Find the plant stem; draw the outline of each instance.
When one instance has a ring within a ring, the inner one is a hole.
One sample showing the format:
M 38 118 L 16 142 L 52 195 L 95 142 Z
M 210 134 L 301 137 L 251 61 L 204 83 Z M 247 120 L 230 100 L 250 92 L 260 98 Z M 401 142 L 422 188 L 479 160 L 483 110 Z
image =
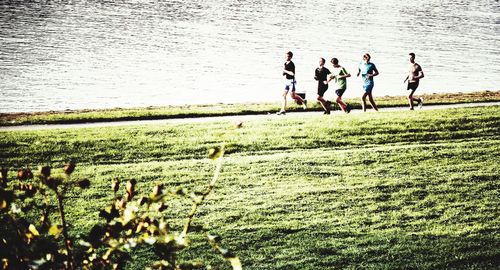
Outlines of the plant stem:
M 208 186 L 206 191 L 201 195 L 199 200 L 193 200 L 193 203 L 192 208 L 190 212 L 182 233 L 181 234 L 182 238 L 186 236 L 195 215 L 199 206 L 200 205 L 201 205 L 205 198 L 211 193 L 220 174 L 220 173 L 222 166 L 222 161 L 223 157 L 221 156 L 218 160 L 214 174 L 214 175 Z
M 70 239 L 68 233 L 68 229 L 65 217 L 65 213 L 63 203 L 63 198 L 56 186 L 55 190 L 56 196 L 58 200 L 59 210 L 60 213 L 63 230 L 64 231 L 62 231 L 66 248 L 68 257 L 68 268 L 71 270 L 73 269 L 73 258 L 71 250 L 70 241 Z

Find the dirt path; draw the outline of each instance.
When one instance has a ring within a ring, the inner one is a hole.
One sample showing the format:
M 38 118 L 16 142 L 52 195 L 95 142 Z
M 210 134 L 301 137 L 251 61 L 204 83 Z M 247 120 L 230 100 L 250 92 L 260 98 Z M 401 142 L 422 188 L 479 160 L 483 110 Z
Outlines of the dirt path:
M 15 131 L 38 130 L 58 129 L 79 128 L 87 128 L 106 127 L 121 126 L 144 125 L 184 124 L 185 123 L 198 123 L 222 121 L 231 121 L 235 122 L 239 121 L 244 122 L 250 120 L 272 118 L 288 118 L 292 117 L 296 118 L 311 115 L 317 115 L 322 113 L 318 111 L 312 112 L 291 112 L 283 116 L 272 113 L 257 115 L 247 115 L 225 116 L 190 118 L 183 118 L 156 120 L 115 121 L 109 122 L 84 123 L 72 124 L 58 124 L 36 125 L 6 126 L 0 127 L 0 131 Z M 458 108 L 485 106 L 500 106 L 500 102 L 485 102 L 483 103 L 467 103 L 444 105 L 424 105 L 423 110 Z M 396 107 L 392 108 L 381 108 L 380 112 L 399 111 L 408 110 L 408 107 Z M 326 117 L 332 117 L 343 113 L 340 111 L 333 111 L 331 115 Z M 354 110 L 350 112 L 354 114 L 362 113 L 362 110 Z M 420 109 L 416 108 L 417 112 Z

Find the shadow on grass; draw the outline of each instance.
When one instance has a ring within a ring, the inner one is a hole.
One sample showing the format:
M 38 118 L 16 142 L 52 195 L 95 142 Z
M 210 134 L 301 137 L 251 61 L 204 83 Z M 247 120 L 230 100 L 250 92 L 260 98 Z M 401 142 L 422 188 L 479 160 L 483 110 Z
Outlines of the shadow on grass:
M 377 234 L 376 232 L 360 233 L 349 231 L 339 231 L 332 228 L 324 228 L 320 230 L 288 230 L 280 229 L 260 231 L 258 236 L 239 237 L 242 241 L 238 254 L 243 258 L 246 269 L 284 269 L 288 270 L 297 269 L 439 269 L 497 269 L 500 264 L 500 239 L 493 231 L 461 236 L 427 235 L 404 233 L 389 233 Z

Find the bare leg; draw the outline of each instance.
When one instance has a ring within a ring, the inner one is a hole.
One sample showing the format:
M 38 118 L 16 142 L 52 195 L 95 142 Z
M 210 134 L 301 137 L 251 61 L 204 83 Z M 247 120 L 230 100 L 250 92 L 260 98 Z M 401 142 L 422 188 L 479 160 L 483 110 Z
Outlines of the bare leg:
M 292 91 L 291 94 L 292 99 L 296 100 L 298 104 L 302 104 L 302 105 L 305 111 L 306 107 L 306 104 L 304 100 L 300 96 L 295 93 L 295 91 Z
M 297 104 L 303 104 L 304 102 L 304 101 L 300 96 L 295 93 L 295 91 L 294 91 L 292 92 L 291 93 L 291 97 L 299 103 Z
M 343 102 L 342 98 L 339 95 L 336 100 L 336 103 L 339 105 L 343 112 L 346 112 L 347 104 Z
M 378 111 L 378 109 L 373 98 L 371 93 L 368 94 L 370 105 L 371 103 L 372 108 L 376 111 Z
M 411 92 L 408 96 L 408 100 L 410 108 L 410 110 L 414 110 L 414 100 L 415 100 L 413 96 L 413 95 L 415 91 L 416 90 L 411 90 Z
M 320 103 L 324 110 L 329 113 L 331 109 L 330 108 L 328 104 L 325 99 L 321 96 L 318 96 L 317 99 Z
M 362 101 L 362 109 L 365 113 L 366 111 L 366 98 L 368 94 L 365 92 L 362 97 L 361 99 Z
M 280 111 L 284 112 L 286 111 L 287 101 L 287 97 L 288 91 L 285 90 L 283 93 L 282 97 L 283 95 L 283 97 L 281 110 Z

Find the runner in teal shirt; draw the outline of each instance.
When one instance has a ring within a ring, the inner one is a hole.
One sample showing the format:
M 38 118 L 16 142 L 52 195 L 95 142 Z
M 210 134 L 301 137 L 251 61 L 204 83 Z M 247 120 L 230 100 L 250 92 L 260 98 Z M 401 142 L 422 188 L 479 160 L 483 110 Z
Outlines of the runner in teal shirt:
M 377 75 L 378 75 L 378 71 L 374 63 L 368 62 L 361 62 L 359 65 L 359 70 L 361 74 L 363 82 L 363 85 L 365 92 L 371 92 L 373 88 L 374 84 L 374 80 L 373 77 Z
M 374 110 L 379 111 L 373 99 L 372 92 L 374 86 L 374 82 L 373 77 L 378 75 L 379 73 L 375 65 L 370 62 L 371 57 L 367 52 L 363 57 L 363 62 L 359 64 L 357 76 L 362 75 L 363 84 L 363 88 L 365 92 L 362 97 L 362 103 L 363 111 L 366 111 L 366 97 L 368 97 L 371 105 Z

